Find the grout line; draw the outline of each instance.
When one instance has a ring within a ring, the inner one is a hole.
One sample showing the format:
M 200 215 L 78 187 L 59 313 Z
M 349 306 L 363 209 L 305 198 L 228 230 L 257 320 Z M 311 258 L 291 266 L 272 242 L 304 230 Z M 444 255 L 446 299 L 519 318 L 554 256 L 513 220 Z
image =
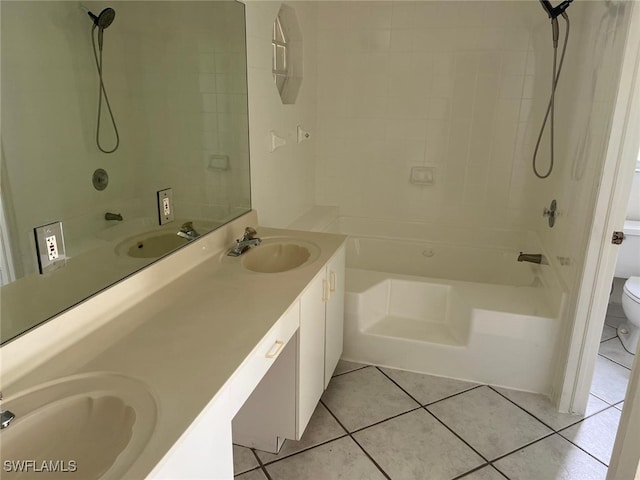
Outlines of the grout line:
M 258 470 L 262 470 L 261 466 L 256 466 L 258 467 L 255 467 L 246 471 L 240 472 L 242 473 L 235 474 L 235 471 L 233 478 L 235 479 L 241 475 Z
M 260 458 L 256 452 L 256 449 L 252 448 L 250 450 L 252 451 L 259 464 L 259 469 L 261 470 L 268 480 L 272 480 L 272 478 L 268 472 L 266 470 L 263 463 Z
M 441 424 L 468 447 L 483 459 L 488 465 L 489 460 L 466 441 L 434 414 L 427 409 L 427 405 L 432 405 L 439 402 L 462 394 L 481 387 L 485 385 L 479 384 L 481 385 L 476 385 L 464 391 L 457 393 L 436 401 L 420 406 L 424 410 Z M 376 367 L 380 372 L 412 399 L 421 405 L 417 400 L 395 381 L 388 376 L 378 367 Z M 416 408 L 412 411 L 418 410 Z
M 420 402 L 406 390 L 397 382 L 383 371 L 381 368 L 376 366 L 375 368 L 399 388 L 413 400 L 417 403 L 423 407 L 429 406 L 439 402 L 456 396 L 470 391 L 478 388 L 484 386 L 483 384 L 479 384 L 473 385 L 466 389 L 459 392 L 455 393 L 434 401 L 423 404 Z M 423 375 L 428 375 L 427 373 Z
M 363 365 L 363 366 L 356 368 L 352 370 L 347 371 L 332 375 L 332 379 L 333 378 L 341 376 L 370 367 L 371 365 Z
M 349 436 L 356 444 L 369 459 L 387 479 L 388 480 L 392 480 L 391 478 L 384 470 L 375 460 L 364 448 L 355 438 L 350 435 Z
M 381 424 L 404 415 L 414 412 L 423 408 L 421 405 L 406 411 L 389 417 L 366 426 L 355 429 L 349 433 L 349 435 L 361 432 L 362 431 Z
M 483 468 L 487 467 L 495 471 L 502 477 L 507 480 L 510 480 L 504 473 L 499 470 L 495 466 L 490 463 L 486 463 L 486 464 L 481 465 L 463 474 L 453 478 L 452 480 L 464 480 L 464 478 L 473 473 L 478 471 Z
M 504 395 L 493 387 L 489 386 L 490 389 L 517 407 L 548 428 L 553 432 L 556 432 L 557 430 L 543 421 L 532 413 L 527 410 L 522 406 L 517 403 L 513 400 Z M 581 420 L 579 420 L 575 423 L 577 423 Z M 567 428 L 566 426 L 562 428 Z
M 263 473 L 267 479 L 268 480 L 273 480 L 272 478 L 266 469 L 265 466 L 261 466 L 261 469 Z
M 539 442 L 548 438 L 554 435 L 557 435 L 557 433 L 553 431 L 535 440 L 521 446 L 515 449 L 497 457 L 490 462 L 493 466 L 493 463 L 498 461 L 528 447 Z
M 598 399 L 604 402 L 608 405 L 610 406 L 615 405 L 600 397 L 592 392 L 590 392 L 590 395 L 592 395 Z M 623 401 L 625 400 L 621 400 L 615 403 L 620 403 L 618 402 Z
M 327 440 L 305 448 L 285 456 L 264 462 L 263 466 L 267 466 L 275 463 L 292 457 L 297 455 L 327 444 L 332 442 L 349 436 L 347 433 L 341 435 Z
M 630 371 L 631 369 L 623 364 L 613 359 L 606 356 L 606 355 L 599 353 L 598 354 L 598 355 L 610 361 L 615 364 L 620 366 Z
M 534 444 L 546 439 L 554 435 L 558 435 L 561 438 L 565 440 L 594 459 L 608 468 L 608 465 L 583 448 L 577 445 L 557 432 L 553 432 L 549 434 L 534 441 L 520 447 L 512 451 L 494 459 L 491 462 L 491 464 L 515 453 L 519 451 L 529 447 Z
M 616 409 L 614 405 L 609 405 L 609 406 L 602 410 L 601 410 L 594 414 L 589 416 L 590 417 L 585 417 L 579 421 L 571 425 L 562 428 L 555 432 L 560 434 L 564 431 L 579 424 L 584 422 L 584 421 L 602 413 L 606 412 L 605 411 L 613 409 L 618 411 L 620 410 Z M 567 439 L 567 440 L 571 441 L 572 440 Z
M 506 479 L 509 480 L 510 480 L 505 473 L 500 470 L 497 466 L 492 463 L 491 466 L 496 471 L 502 476 Z
M 565 437 L 559 433 L 556 434 L 558 435 L 565 440 L 570 443 L 574 446 L 602 464 L 606 467 L 607 467 L 608 469 L 609 465 L 599 459 L 591 453 L 584 448 L 579 445 L 578 445 L 569 439 Z
M 321 399 L 320 401 L 327 410 L 334 418 L 343 429 L 347 432 L 347 436 L 353 440 L 369 459 L 376 467 L 383 474 L 387 480 L 392 480 L 391 478 L 382 468 L 360 444 L 351 434 L 348 430 L 337 417 Z
M 426 405 L 425 407 L 422 407 L 425 411 L 435 419 L 454 435 L 457 438 L 462 442 L 474 452 L 488 464 L 490 461 L 481 453 L 472 446 L 464 439 L 459 435 L 451 428 L 447 425 L 433 413 L 427 409 Z
M 469 475 L 485 467 L 490 466 L 490 463 L 486 462 L 476 467 L 453 478 L 452 480 L 457 480 L 462 479 L 468 475 Z

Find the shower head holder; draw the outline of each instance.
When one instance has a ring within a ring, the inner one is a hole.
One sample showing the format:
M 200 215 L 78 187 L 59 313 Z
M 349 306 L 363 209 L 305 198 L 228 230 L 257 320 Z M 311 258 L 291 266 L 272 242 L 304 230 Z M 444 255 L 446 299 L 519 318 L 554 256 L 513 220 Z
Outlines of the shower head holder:
M 547 13 L 550 19 L 554 19 L 559 16 L 562 15 L 572 2 L 574 0 L 565 0 L 556 6 L 554 8 L 549 0 L 540 0 L 540 2 Z

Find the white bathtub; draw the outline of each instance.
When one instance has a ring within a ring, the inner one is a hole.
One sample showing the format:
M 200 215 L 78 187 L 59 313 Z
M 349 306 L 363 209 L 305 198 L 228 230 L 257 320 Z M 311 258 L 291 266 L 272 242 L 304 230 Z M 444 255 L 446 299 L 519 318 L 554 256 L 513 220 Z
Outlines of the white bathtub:
M 518 252 L 543 253 L 534 234 L 529 232 L 452 229 L 434 229 L 428 225 L 357 219 L 341 217 L 323 230 L 348 234 L 345 314 L 344 359 L 548 394 L 551 380 L 551 368 L 564 292 L 550 265 L 536 265 L 517 261 Z M 407 238 L 396 238 L 402 232 Z

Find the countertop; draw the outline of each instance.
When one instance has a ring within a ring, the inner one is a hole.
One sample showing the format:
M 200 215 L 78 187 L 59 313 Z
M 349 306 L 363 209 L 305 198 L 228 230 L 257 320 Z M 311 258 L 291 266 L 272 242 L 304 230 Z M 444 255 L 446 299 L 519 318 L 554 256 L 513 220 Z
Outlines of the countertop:
M 85 372 L 111 372 L 128 376 L 143 382 L 156 398 L 158 405 L 158 419 L 156 428 L 147 446 L 129 471 L 127 478 L 142 478 L 150 472 L 198 415 L 217 395 L 261 340 L 298 297 L 345 240 L 341 235 L 285 230 L 257 227 L 258 235 L 264 239 L 275 236 L 292 237 L 316 244 L 320 250 L 319 258 L 308 264 L 283 273 L 255 273 L 240 267 L 241 257 L 227 257 L 224 251 L 210 252 L 205 260 L 161 289 L 136 304 L 17 381 L 3 387 L 5 399 L 23 389 L 57 378 Z M 195 244 L 184 248 L 198 248 Z

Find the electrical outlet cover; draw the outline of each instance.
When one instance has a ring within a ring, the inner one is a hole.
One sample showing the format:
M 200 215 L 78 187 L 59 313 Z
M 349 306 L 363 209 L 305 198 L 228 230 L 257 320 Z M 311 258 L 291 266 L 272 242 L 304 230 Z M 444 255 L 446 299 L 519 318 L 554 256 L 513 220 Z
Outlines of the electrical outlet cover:
M 36 244 L 38 265 L 40 274 L 47 273 L 62 267 L 66 264 L 66 253 L 63 233 L 62 222 L 54 222 L 49 224 L 40 226 L 34 228 L 34 232 Z
M 174 210 L 172 188 L 166 188 L 168 189 L 161 190 L 157 192 L 158 216 L 160 225 L 172 222 L 174 219 Z

